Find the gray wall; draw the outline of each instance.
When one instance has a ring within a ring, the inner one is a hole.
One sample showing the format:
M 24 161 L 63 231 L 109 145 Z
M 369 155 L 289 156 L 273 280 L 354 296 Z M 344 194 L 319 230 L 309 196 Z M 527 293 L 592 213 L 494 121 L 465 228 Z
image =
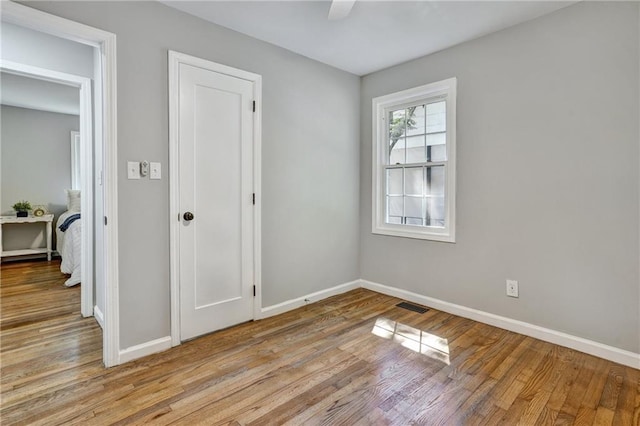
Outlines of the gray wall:
M 542 326 L 640 353 L 638 244 L 639 142 L 639 16 L 637 3 L 607 3 L 583 2 L 538 19 L 362 78 L 361 102 L 361 266 L 362 278 Z M 371 98 L 454 76 L 458 78 L 458 142 L 457 243 L 449 244 L 371 234 Z M 505 278 L 520 280 L 520 299 L 505 297 Z
M 6 106 L 2 105 L 1 110 L 0 122 L 1 134 L 1 193 L 0 210 L 3 214 L 12 213 L 12 204 L 23 199 L 31 202 L 32 206 L 44 205 L 55 214 L 54 223 L 60 213 L 66 210 L 66 191 L 71 185 L 70 132 L 79 130 L 79 116 Z M 18 249 L 32 247 L 41 247 L 46 245 L 42 225 L 6 225 L 3 235 L 4 250 Z
M 359 278 L 358 256 L 359 246 L 358 212 L 359 194 L 359 78 L 276 47 L 204 21 L 153 2 L 28 2 L 29 6 L 115 33 L 118 38 L 118 174 L 121 348 L 170 335 L 169 276 L 168 105 L 167 50 L 171 49 L 263 75 L 263 209 L 262 252 L 263 306 L 268 306 Z M 162 161 L 164 174 L 162 181 L 126 180 L 126 160 Z
M 89 46 L 63 39 L 26 28 L 3 22 L 0 28 L 0 44 L 3 59 L 15 62 L 86 77 L 93 78 L 93 48 Z

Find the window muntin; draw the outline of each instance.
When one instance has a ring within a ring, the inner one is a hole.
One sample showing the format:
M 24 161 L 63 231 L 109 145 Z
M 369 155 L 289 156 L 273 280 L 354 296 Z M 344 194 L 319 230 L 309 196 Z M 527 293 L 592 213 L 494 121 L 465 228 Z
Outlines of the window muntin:
M 445 224 L 445 209 L 444 205 L 445 191 L 445 174 L 444 165 L 424 165 L 419 167 L 413 166 L 386 166 L 386 205 L 387 203 L 385 222 L 391 224 L 400 224 L 427 227 L 438 227 L 443 228 Z
M 374 163 L 374 211 L 373 232 L 377 233 L 454 242 L 455 238 L 455 184 L 455 78 L 374 99 Z
M 444 166 L 429 164 L 433 162 L 446 162 L 446 101 L 438 99 L 432 101 L 389 111 L 387 120 L 389 153 L 386 166 L 387 209 L 385 222 L 389 224 L 399 224 L 428 227 L 444 227 Z M 421 167 L 413 167 L 420 163 Z
M 421 163 L 429 161 L 446 161 L 446 100 L 436 100 L 429 103 L 412 106 L 396 110 L 389 111 L 388 115 L 389 139 L 389 157 L 388 164 L 400 164 Z

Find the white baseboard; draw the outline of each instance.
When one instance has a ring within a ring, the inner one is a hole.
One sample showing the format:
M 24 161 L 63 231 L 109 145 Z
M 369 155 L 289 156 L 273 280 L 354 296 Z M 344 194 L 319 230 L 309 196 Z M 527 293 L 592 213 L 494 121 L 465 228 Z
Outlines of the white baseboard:
M 416 303 L 459 316 L 535 338 L 592 355 L 634 368 L 640 369 L 640 354 L 532 324 L 463 306 L 404 290 L 365 280 L 356 280 L 261 309 L 261 318 L 266 318 L 290 311 L 311 303 L 361 287 L 370 290 Z M 119 352 L 119 364 L 172 348 L 171 336 L 165 337 L 127 348 Z M 95 316 L 102 327 L 103 315 L 96 305 L 94 309 Z
M 170 335 L 165 337 L 154 340 L 130 347 L 119 351 L 119 360 L 118 364 L 120 364 L 140 358 L 172 348 Z
M 640 369 L 640 354 L 628 351 L 565 333 L 524 322 L 463 306 L 400 289 L 361 279 L 361 287 L 374 291 L 406 300 L 459 316 L 487 324 L 569 348 L 638 369 Z
M 94 317 L 102 329 L 104 330 L 104 315 L 100 309 L 96 304 L 94 307 Z
M 308 303 L 311 303 L 319 301 L 335 295 L 341 294 L 351 290 L 356 289 L 361 287 L 361 280 L 355 280 L 327 289 L 293 299 L 274 305 L 267 307 L 261 309 L 261 318 L 265 318 L 280 314 L 303 306 Z

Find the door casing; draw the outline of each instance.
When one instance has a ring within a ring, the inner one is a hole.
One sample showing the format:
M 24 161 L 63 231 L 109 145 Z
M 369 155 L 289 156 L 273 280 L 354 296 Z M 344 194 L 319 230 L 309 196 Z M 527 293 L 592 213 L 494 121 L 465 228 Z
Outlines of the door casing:
M 192 56 L 173 51 L 168 51 L 169 79 L 169 137 L 170 221 L 170 268 L 171 290 L 171 340 L 172 346 L 180 345 L 180 284 L 179 239 L 179 201 L 180 197 L 179 176 L 179 68 L 180 64 L 186 64 L 253 82 L 255 89 L 255 112 L 253 116 L 253 185 L 255 196 L 253 227 L 254 283 L 256 290 L 253 312 L 254 319 L 261 318 L 261 188 L 261 76 L 256 74 Z

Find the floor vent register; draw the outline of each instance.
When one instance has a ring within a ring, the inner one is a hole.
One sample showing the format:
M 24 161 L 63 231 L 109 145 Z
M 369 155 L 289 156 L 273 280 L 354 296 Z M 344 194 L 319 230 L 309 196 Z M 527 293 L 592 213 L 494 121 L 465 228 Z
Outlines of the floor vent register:
M 413 304 L 406 302 L 402 302 L 398 304 L 395 306 L 405 309 L 416 312 L 422 314 L 423 314 L 429 310 L 429 309 Z

